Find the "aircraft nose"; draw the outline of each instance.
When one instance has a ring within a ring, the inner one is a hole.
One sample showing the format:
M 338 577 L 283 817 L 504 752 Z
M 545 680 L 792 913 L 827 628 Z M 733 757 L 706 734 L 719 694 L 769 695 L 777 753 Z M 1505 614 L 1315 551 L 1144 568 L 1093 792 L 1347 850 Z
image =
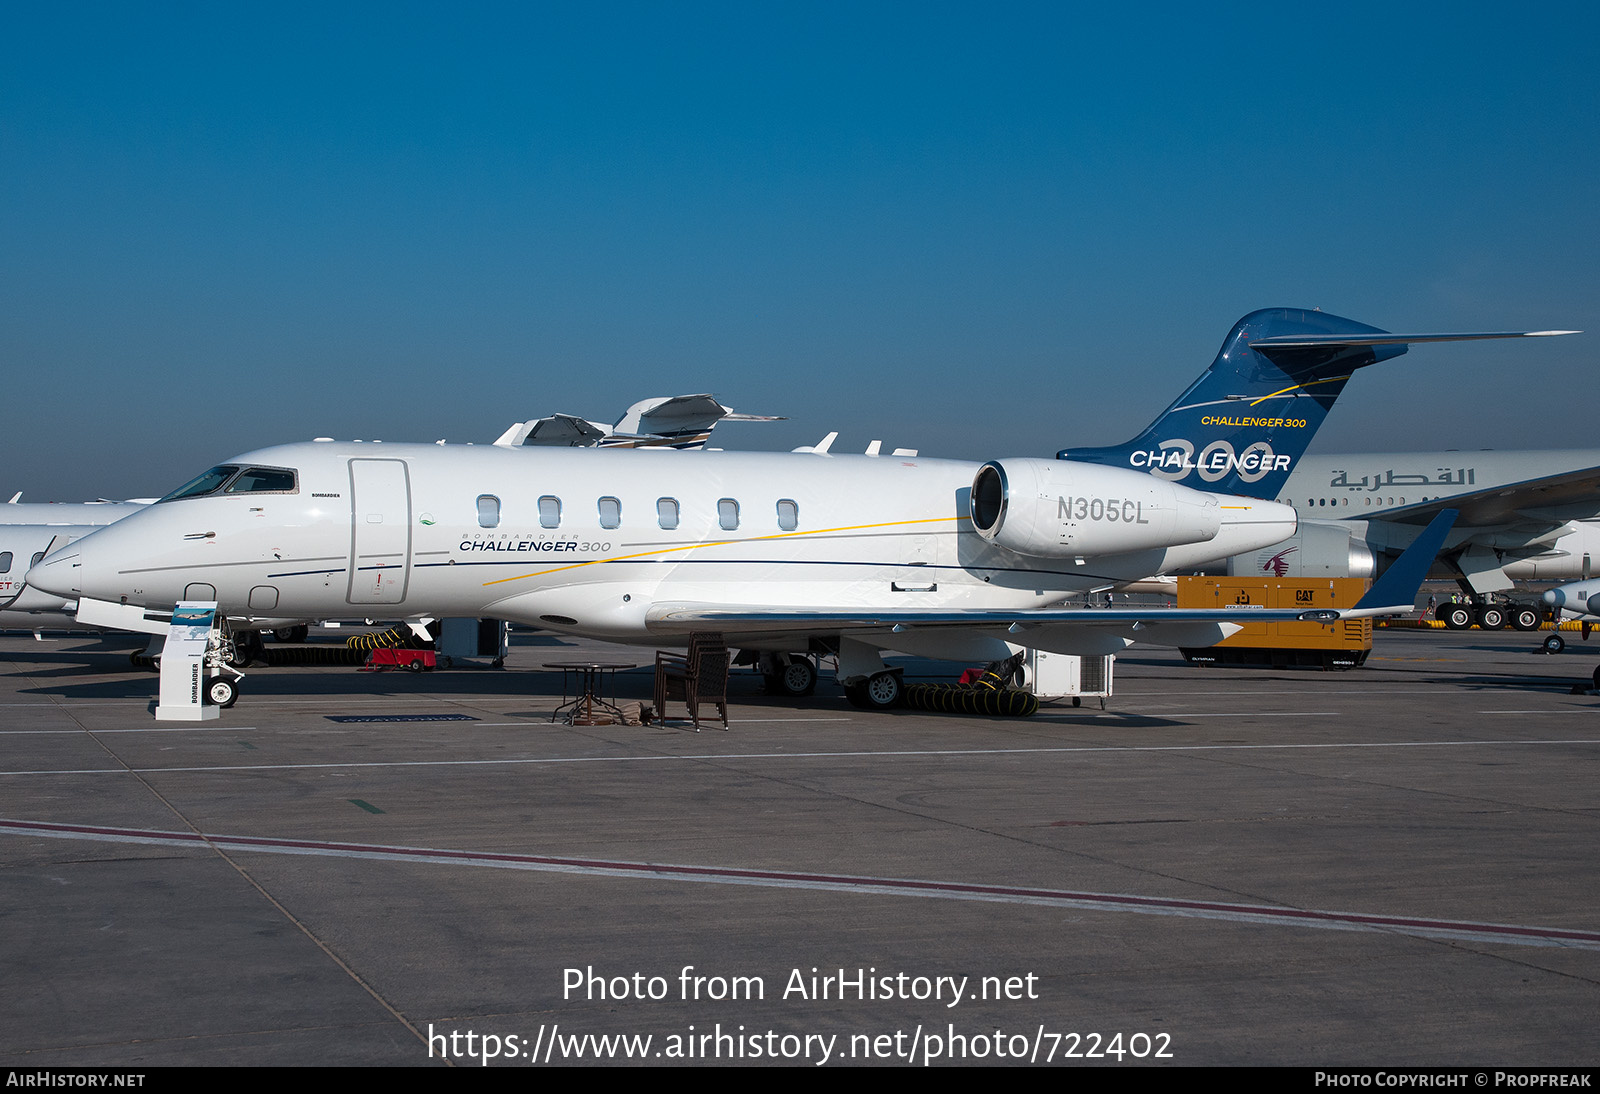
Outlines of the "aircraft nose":
M 1565 601 L 1565 596 L 1561 589 L 1557 588 L 1552 588 L 1547 590 L 1542 594 L 1542 598 L 1545 603 L 1554 607 L 1561 607 Z
M 29 587 L 66 599 L 76 598 L 80 593 L 75 580 L 81 561 L 81 553 L 75 543 L 51 553 L 28 569 L 24 580 Z

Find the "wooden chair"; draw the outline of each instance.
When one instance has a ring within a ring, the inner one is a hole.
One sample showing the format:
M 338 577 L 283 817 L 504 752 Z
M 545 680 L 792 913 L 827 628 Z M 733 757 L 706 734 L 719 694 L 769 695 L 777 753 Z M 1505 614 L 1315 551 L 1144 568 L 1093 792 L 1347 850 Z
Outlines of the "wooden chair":
M 726 691 L 730 662 L 730 654 L 720 633 L 698 633 L 691 636 L 687 655 L 658 651 L 656 660 L 654 694 L 657 716 L 662 723 L 666 722 L 666 704 L 669 699 L 678 699 L 686 704 L 689 717 L 698 732 L 700 725 L 698 709 L 701 704 L 714 705 L 720 714 L 723 727 L 728 728 Z

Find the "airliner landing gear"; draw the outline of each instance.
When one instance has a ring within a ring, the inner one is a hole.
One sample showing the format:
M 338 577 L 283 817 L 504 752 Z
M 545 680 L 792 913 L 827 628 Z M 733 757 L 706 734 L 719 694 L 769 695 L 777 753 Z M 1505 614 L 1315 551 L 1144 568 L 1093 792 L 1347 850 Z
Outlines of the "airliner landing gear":
M 1543 623 L 1541 614 L 1538 609 L 1525 605 L 1518 605 L 1511 608 L 1510 619 L 1512 627 L 1518 631 L 1527 632 L 1537 631 Z

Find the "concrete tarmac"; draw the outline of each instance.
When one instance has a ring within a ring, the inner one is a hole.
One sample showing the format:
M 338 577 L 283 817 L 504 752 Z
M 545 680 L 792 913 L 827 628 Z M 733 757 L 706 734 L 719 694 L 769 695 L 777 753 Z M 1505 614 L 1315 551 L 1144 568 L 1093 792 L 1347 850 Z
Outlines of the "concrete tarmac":
M 764 696 L 753 674 L 735 678 L 730 730 L 550 724 L 562 681 L 544 662 L 611 658 L 617 648 L 525 635 L 504 668 L 373 674 L 335 667 L 255 669 L 219 722 L 155 723 L 156 676 L 131 669 L 119 639 L 0 637 L 0 1060 L 10 1067 L 347 1064 L 674 1062 L 1179 1064 L 1594 1065 L 1600 1062 L 1599 698 L 1569 693 L 1596 665 L 1581 643 L 1546 657 L 1529 634 L 1380 631 L 1369 666 L 1349 673 L 1188 668 L 1175 654 L 1138 648 L 1119 660 L 1110 708 L 1055 706 L 1024 720 L 854 710 L 830 681 L 803 702 Z M 618 675 L 621 697 L 648 700 L 649 674 Z

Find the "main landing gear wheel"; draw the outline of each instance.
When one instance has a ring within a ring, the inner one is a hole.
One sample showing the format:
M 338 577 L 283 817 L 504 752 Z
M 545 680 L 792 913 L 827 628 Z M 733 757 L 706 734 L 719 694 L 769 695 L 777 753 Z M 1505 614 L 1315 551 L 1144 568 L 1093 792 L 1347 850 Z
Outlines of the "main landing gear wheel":
M 1600 666 L 1597 666 L 1593 674 L 1593 681 L 1595 690 L 1600 691 Z
M 1566 643 L 1564 638 L 1558 634 L 1550 634 L 1544 638 L 1542 645 L 1545 652 L 1551 654 L 1558 654 L 1564 650 Z
M 899 672 L 885 671 L 873 675 L 865 681 L 846 687 L 846 697 L 854 706 L 869 710 L 888 710 L 900 705 L 904 695 L 904 686 Z
M 304 625 L 276 628 L 272 633 L 277 641 L 285 643 L 300 643 L 305 642 L 308 636 L 308 626 Z
M 768 693 L 794 698 L 808 696 L 813 693 L 817 682 L 817 671 L 813 663 L 807 658 L 795 658 L 779 666 L 779 670 L 764 677 Z
M 205 698 L 210 704 L 223 708 L 228 708 L 235 704 L 238 694 L 238 690 L 236 682 L 226 677 L 219 676 L 211 679 L 207 684 L 205 690 Z
M 1482 630 L 1499 630 L 1505 627 L 1507 620 L 1506 610 L 1496 605 L 1485 605 L 1478 610 L 1477 617 L 1477 623 Z
M 1440 618 L 1447 628 L 1453 630 L 1462 630 L 1469 629 L 1473 622 L 1473 613 L 1469 605 L 1458 604 L 1444 605 L 1440 610 Z
M 1532 607 L 1520 606 L 1512 609 L 1510 616 L 1511 625 L 1516 631 L 1529 632 L 1538 630 L 1542 622 L 1540 613 Z

